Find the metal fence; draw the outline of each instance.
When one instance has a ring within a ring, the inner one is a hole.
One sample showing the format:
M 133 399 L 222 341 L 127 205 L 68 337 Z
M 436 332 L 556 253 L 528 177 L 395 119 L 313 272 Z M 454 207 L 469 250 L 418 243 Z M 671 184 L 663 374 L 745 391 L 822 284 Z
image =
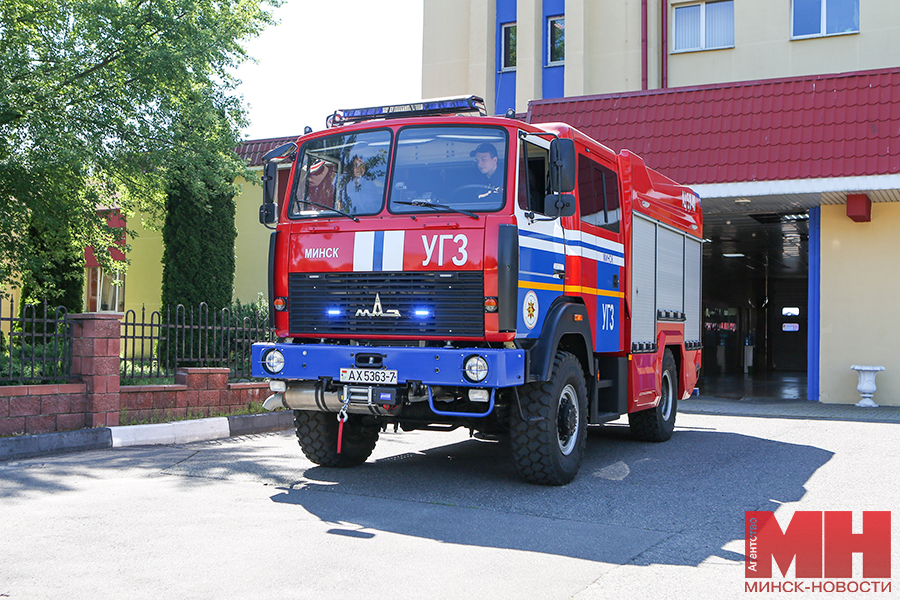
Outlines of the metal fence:
M 38 305 L 25 304 L 18 315 L 14 301 L 0 298 L 0 385 L 14 385 L 67 382 L 71 376 L 72 352 L 72 330 L 66 309 L 62 307 L 51 308 L 46 301 Z
M 122 377 L 131 380 L 173 377 L 179 367 L 226 367 L 230 369 L 230 379 L 250 379 L 250 353 L 252 342 L 273 340 L 273 335 L 268 325 L 268 315 L 245 306 L 235 311 L 228 308 L 211 312 L 205 302 L 198 307 L 185 308 L 181 305 L 166 310 L 165 315 L 155 310 L 148 317 L 144 307 L 139 320 L 134 309 L 125 313 L 122 340 L 123 348 Z

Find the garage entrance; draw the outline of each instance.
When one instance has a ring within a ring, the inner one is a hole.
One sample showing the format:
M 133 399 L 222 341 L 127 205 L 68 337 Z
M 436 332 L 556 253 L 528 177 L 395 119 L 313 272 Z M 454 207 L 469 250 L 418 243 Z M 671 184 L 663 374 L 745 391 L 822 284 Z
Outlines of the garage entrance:
M 704 239 L 703 288 L 704 343 L 700 393 L 739 397 L 766 395 L 806 398 L 809 255 L 809 209 L 800 207 L 776 207 L 782 210 L 740 213 L 715 210 L 725 202 L 704 203 Z M 727 200 L 740 209 L 749 208 L 750 200 Z M 778 388 L 781 383 L 791 390 L 784 392 Z M 795 391 L 802 386 L 800 395 Z

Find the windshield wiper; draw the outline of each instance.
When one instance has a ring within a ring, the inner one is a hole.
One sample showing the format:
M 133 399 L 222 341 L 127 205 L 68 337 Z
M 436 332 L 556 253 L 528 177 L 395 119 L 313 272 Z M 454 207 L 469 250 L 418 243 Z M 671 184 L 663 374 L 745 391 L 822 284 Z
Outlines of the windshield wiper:
M 453 212 L 465 215 L 477 220 L 479 219 L 479 215 L 475 213 L 461 209 L 454 208 L 449 206 L 422 201 L 394 201 L 394 204 L 409 205 L 409 206 L 424 207 L 440 210 L 447 212 Z
M 344 211 L 315 202 L 306 200 L 301 201 L 301 203 L 310 205 L 318 207 L 323 209 L 332 211 L 346 217 L 351 219 L 355 222 L 361 222 L 358 218 Z

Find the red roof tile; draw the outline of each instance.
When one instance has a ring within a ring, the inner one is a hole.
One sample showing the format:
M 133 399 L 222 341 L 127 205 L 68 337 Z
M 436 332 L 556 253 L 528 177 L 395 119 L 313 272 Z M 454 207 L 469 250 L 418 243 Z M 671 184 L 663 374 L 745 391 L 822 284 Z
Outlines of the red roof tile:
M 900 68 L 690 87 L 571 98 L 531 101 L 527 120 L 534 123 L 560 121 L 573 125 L 616 151 L 628 149 L 640 155 L 647 164 L 675 180 L 686 184 L 721 183 L 762 180 L 879 175 L 900 173 L 900 152 L 889 150 L 900 147 Z
M 235 150 L 240 157 L 248 162 L 249 166 L 260 166 L 262 163 L 261 158 L 267 152 L 281 145 L 291 142 L 296 142 L 299 136 L 292 136 L 290 137 L 284 137 L 255 140 L 248 140 L 241 142 Z

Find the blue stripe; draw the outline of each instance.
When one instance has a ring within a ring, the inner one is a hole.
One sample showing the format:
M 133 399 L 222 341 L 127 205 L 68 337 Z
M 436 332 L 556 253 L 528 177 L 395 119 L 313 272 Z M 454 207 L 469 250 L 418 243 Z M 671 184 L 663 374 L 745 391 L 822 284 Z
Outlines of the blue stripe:
M 575 247 L 581 247 L 587 249 L 610 254 L 619 257 L 624 257 L 624 252 L 610 249 L 585 242 L 581 240 L 569 240 L 545 234 L 521 230 L 520 228 L 519 233 L 520 236 L 567 245 Z
M 384 238 L 384 231 L 375 231 L 373 255 L 373 271 L 383 271 Z
M 561 243 L 565 242 L 564 238 L 559 238 L 545 234 L 519 229 L 519 236 L 530 237 L 536 239 Z
M 580 247 L 591 250 L 616 256 L 624 259 L 624 252 L 619 251 L 595 245 L 578 240 L 567 240 L 565 244 L 575 247 Z
M 820 395 L 819 382 L 820 360 L 820 302 L 821 268 L 821 207 L 814 207 L 809 210 L 808 273 L 808 325 L 807 362 L 808 400 L 818 401 Z

